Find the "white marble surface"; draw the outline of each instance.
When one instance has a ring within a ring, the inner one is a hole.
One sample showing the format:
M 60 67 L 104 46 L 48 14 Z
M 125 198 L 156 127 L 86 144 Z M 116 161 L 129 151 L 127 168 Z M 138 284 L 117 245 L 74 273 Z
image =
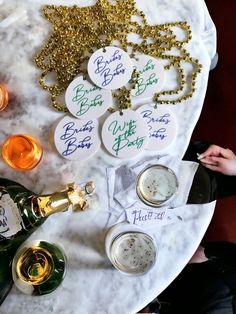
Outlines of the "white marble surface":
M 156 265 L 147 275 L 135 278 L 122 275 L 113 269 L 104 253 L 104 235 L 108 218 L 107 191 L 105 173 L 106 167 L 118 165 L 121 161 L 109 155 L 103 147 L 89 160 L 81 162 L 70 162 L 59 157 L 52 142 L 53 126 L 62 116 L 50 107 L 47 93 L 41 90 L 37 82 L 39 71 L 34 65 L 33 60 L 35 55 L 51 30 L 50 26 L 42 17 L 40 11 L 41 4 L 50 3 L 68 5 L 72 4 L 83 5 L 93 4 L 93 0 L 67 1 L 37 0 L 20 2 L 16 0 L 5 0 L 0 6 L 0 21 L 18 9 L 27 9 L 28 19 L 19 20 L 8 28 L 0 28 L 0 82 L 6 85 L 10 94 L 10 103 L 6 110 L 0 112 L 0 144 L 10 135 L 18 133 L 27 133 L 39 138 L 44 150 L 44 155 L 40 165 L 30 172 L 17 172 L 11 169 L 0 159 L 0 175 L 19 182 L 37 193 L 49 192 L 62 188 L 64 184 L 73 180 L 82 181 L 93 179 L 96 185 L 96 192 L 92 200 L 92 211 L 72 215 L 68 212 L 50 217 L 31 238 L 41 238 L 63 244 L 68 260 L 68 271 L 62 286 L 49 296 L 37 297 L 25 296 L 13 288 L 11 292 L 0 309 L 0 314 L 31 313 L 65 313 L 71 314 L 112 313 L 116 314 L 135 313 L 149 302 L 173 280 L 191 257 L 198 245 L 211 219 L 214 209 L 214 203 L 200 206 L 194 204 L 181 213 L 184 223 L 159 228 L 155 233 L 159 252 Z M 197 79 L 197 89 L 193 98 L 172 108 L 176 114 L 179 125 L 176 141 L 162 154 L 171 154 L 181 159 L 186 149 L 193 130 L 201 111 L 207 85 L 210 64 L 215 52 L 215 29 L 206 11 L 204 0 L 153 0 L 145 1 L 137 0 L 137 4 L 147 15 L 149 23 L 163 23 L 182 20 L 189 23 L 193 31 L 193 40 L 187 45 L 194 58 L 198 58 L 204 69 Z

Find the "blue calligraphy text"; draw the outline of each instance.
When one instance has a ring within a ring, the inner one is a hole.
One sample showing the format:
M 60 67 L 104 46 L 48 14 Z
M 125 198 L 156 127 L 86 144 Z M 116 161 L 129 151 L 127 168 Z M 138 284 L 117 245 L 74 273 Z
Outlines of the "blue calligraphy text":
M 152 116 L 153 112 L 152 110 L 145 110 L 141 112 L 142 117 L 145 118 L 149 129 L 149 137 L 152 138 L 152 137 L 156 138 L 160 140 L 164 140 L 167 137 L 166 132 L 166 127 L 163 127 L 157 128 L 161 125 L 166 126 L 164 125 L 168 125 L 171 121 L 171 118 L 169 113 L 167 113 L 158 117 L 155 117 L 155 118 Z
M 137 222 L 142 222 L 159 220 L 163 220 L 165 215 L 165 211 L 156 212 L 152 211 L 144 211 L 144 214 L 142 210 L 135 210 L 132 212 L 133 218 L 132 224 L 137 224 Z
M 170 118 L 170 114 L 168 114 L 168 113 L 156 118 L 154 118 L 152 117 L 153 111 L 149 110 L 145 110 L 141 112 L 142 116 L 147 119 L 147 123 L 150 124 L 148 123 L 154 122 L 152 123 L 157 122 L 162 123 L 166 125 L 170 123 L 171 122 Z
M 65 131 L 63 135 L 59 138 L 63 141 L 66 146 L 66 148 L 62 153 L 63 156 L 68 156 L 72 154 L 78 150 L 79 149 L 89 149 L 93 144 L 91 141 L 91 136 L 87 135 L 82 140 L 78 140 L 76 136 L 76 135 L 80 133 L 83 134 L 84 132 L 89 133 L 94 129 L 93 122 L 91 119 L 90 121 L 86 122 L 82 127 L 78 128 L 75 127 L 75 123 L 73 122 L 69 122 L 64 125 L 63 128 Z
M 105 60 L 103 56 L 99 56 L 94 60 L 95 68 L 95 74 L 99 74 L 103 79 L 102 86 L 106 86 L 110 84 L 113 80 L 115 76 L 118 76 L 124 74 L 126 70 L 122 62 L 118 63 L 116 67 L 112 70 L 110 64 L 111 64 L 116 61 L 120 62 L 122 58 L 122 54 L 119 53 L 119 50 L 116 50 L 109 60 Z
M 154 137 L 161 140 L 163 140 L 168 136 L 164 133 L 166 132 L 166 128 L 161 128 L 157 130 L 153 130 L 152 133 L 151 131 L 149 137 L 152 138 L 150 137 Z M 149 130 L 150 132 L 150 129 Z

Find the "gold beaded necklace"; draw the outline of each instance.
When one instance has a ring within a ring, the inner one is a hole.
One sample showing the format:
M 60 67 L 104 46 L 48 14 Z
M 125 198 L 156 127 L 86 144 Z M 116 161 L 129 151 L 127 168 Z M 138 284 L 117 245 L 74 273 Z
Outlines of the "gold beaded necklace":
M 135 0 L 117 0 L 115 4 L 111 4 L 108 0 L 98 0 L 95 5 L 87 7 L 47 5 L 43 7 L 43 13 L 46 18 L 53 26 L 53 31 L 44 47 L 40 51 L 35 60 L 36 64 L 42 71 L 39 82 L 43 89 L 50 93 L 53 106 L 56 110 L 67 112 L 68 110 L 58 102 L 58 98 L 67 88 L 71 81 L 79 74 L 87 76 L 86 64 L 91 54 L 96 50 L 103 47 L 113 45 L 118 46 L 124 50 L 129 51 L 130 57 L 134 57 L 138 54 L 144 54 L 167 61 L 169 63 L 165 66 L 165 70 L 170 70 L 173 66 L 178 74 L 178 86 L 176 89 L 163 91 L 155 94 L 153 99 L 156 104 L 175 104 L 186 100 L 192 97 L 196 87 L 196 80 L 197 76 L 201 71 L 202 66 L 197 59 L 192 58 L 184 47 L 192 38 L 190 26 L 185 22 L 178 22 L 152 26 L 148 25 L 144 13 L 136 8 L 135 4 Z M 112 94 L 116 98 L 120 110 L 131 107 L 131 102 L 130 89 L 123 87 Z M 183 65 L 186 62 L 192 64 L 193 69 L 187 83 L 186 76 Z M 49 73 L 53 73 L 57 76 L 55 84 L 51 85 L 46 82 L 46 78 Z M 184 39 L 180 41 L 175 34 L 173 28 L 178 28 L 184 31 L 185 35 Z M 138 44 L 127 39 L 129 34 L 137 34 L 142 41 Z M 134 85 L 139 74 L 134 71 L 132 79 Z M 174 47 L 178 51 L 177 54 L 170 53 Z M 166 96 L 171 96 L 171 99 L 166 99 Z M 187 89 L 186 93 L 183 89 Z

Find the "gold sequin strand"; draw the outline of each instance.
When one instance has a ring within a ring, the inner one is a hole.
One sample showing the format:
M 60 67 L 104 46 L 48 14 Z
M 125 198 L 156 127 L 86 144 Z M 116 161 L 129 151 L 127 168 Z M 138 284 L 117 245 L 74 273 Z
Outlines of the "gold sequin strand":
M 43 7 L 43 13 L 45 17 L 53 26 L 53 31 L 46 43 L 37 56 L 35 60 L 36 64 L 42 71 L 39 82 L 43 89 L 50 93 L 52 103 L 55 109 L 66 112 L 68 110 L 57 99 L 66 89 L 72 80 L 79 74 L 86 76 L 87 72 L 86 68 L 87 62 L 91 54 L 96 50 L 102 47 L 113 45 L 118 46 L 128 52 L 132 58 L 137 56 L 141 53 L 165 60 L 169 63 L 165 67 L 166 72 L 173 67 L 177 71 L 179 79 L 178 86 L 175 90 L 168 90 L 155 94 L 154 101 L 158 104 L 174 104 L 186 100 L 192 96 L 196 88 L 196 79 L 201 70 L 201 66 L 197 60 L 192 58 L 184 47 L 190 41 L 192 36 L 190 26 L 185 22 L 178 22 L 152 26 L 148 25 L 144 13 L 136 9 L 135 0 L 117 0 L 115 4 L 111 4 L 108 0 L 98 0 L 95 5 L 87 7 L 47 5 Z M 130 88 L 121 88 L 114 93 L 120 110 L 131 107 L 131 101 L 130 90 L 133 84 L 130 84 Z M 190 76 L 192 78 L 187 80 L 183 64 L 187 62 L 192 64 L 193 70 Z M 185 38 L 180 41 L 175 34 L 173 28 L 179 28 L 185 32 Z M 128 40 L 128 35 L 132 33 L 138 35 L 140 39 L 139 44 Z M 55 78 L 52 83 L 47 81 L 50 74 L 54 74 Z M 173 47 L 178 53 L 173 54 Z M 168 95 L 172 99 L 165 99 Z

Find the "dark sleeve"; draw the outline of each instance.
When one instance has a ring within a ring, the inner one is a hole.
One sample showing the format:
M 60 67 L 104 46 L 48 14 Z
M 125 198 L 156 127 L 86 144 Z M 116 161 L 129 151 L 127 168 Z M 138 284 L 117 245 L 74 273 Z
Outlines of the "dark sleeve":
M 203 245 L 205 249 L 205 254 L 208 259 L 218 261 L 230 267 L 236 268 L 236 244 L 234 243 L 224 241 L 220 241 L 218 242 L 211 242 L 204 244 Z
M 228 176 L 221 173 L 210 170 L 205 167 L 201 166 L 201 170 L 199 164 L 199 168 L 196 173 L 193 182 L 189 197 L 188 203 L 203 203 L 210 202 L 217 199 L 221 199 L 229 196 L 236 195 L 236 176 Z M 199 163 L 197 156 L 205 151 L 209 147 L 210 143 L 201 141 L 196 142 L 190 142 L 189 146 L 182 160 L 194 161 Z

